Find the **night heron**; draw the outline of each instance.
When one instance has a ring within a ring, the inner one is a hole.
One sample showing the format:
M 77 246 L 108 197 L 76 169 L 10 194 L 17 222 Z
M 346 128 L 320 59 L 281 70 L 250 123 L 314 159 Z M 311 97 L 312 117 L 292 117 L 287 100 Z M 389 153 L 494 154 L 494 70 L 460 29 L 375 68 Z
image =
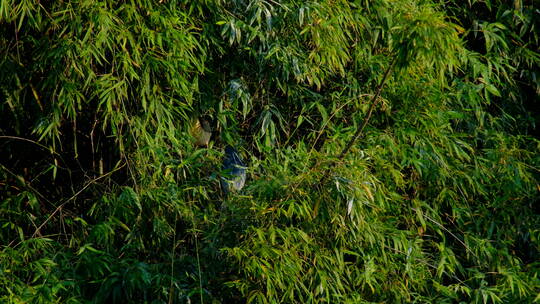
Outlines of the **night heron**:
M 244 186 L 246 178 L 246 167 L 239 154 L 237 150 L 230 146 L 225 147 L 225 154 L 223 162 L 223 166 L 224 176 L 222 176 L 220 181 L 222 189 L 226 196 L 230 192 L 235 192 L 241 190 Z
M 196 140 L 195 144 L 198 146 L 208 146 L 212 133 L 212 127 L 209 118 L 205 116 L 199 117 L 192 122 L 191 134 Z

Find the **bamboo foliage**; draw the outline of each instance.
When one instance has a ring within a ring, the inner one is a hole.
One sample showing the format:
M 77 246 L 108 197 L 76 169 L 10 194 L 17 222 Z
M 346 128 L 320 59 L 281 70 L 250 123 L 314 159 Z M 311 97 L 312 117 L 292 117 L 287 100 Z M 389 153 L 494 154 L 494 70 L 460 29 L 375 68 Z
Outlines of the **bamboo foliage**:
M 352 1 L 147 1 L 22 1 L 0 0 L 0 270 L 0 303 L 534 303 L 539 301 L 538 259 L 539 255 L 538 178 L 540 165 L 536 102 L 538 93 L 538 19 L 534 6 L 525 1 L 427 1 L 405 0 Z M 235 145 L 248 165 L 246 187 L 239 193 L 224 198 L 218 185 L 224 146 Z M 191 132 L 192 121 L 203 115 L 210 117 L 215 131 L 207 148 L 198 148 Z

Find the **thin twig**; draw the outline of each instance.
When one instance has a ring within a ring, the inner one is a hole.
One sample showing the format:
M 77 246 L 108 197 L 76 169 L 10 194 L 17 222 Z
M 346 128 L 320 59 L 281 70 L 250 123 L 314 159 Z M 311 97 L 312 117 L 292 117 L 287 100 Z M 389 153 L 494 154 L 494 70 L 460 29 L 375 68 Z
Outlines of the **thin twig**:
M 59 155 L 61 155 L 48 147 L 36 141 L 29 139 L 21 137 L 13 136 L 0 136 L 0 139 L 12 139 L 24 141 L 32 143 L 37 145 L 49 151 L 53 154 Z
M 1 163 L 0 165 L 0 169 L 1 169 L 10 174 L 21 181 L 25 187 L 26 187 L 43 199 L 47 202 L 50 203 L 51 203 L 47 198 L 32 186 L 30 182 L 23 179 L 22 178 L 22 177 L 16 174 L 3 165 Z
M 363 131 L 370 119 L 375 108 L 378 103 L 380 94 L 388 76 L 394 65 L 396 61 L 397 57 L 394 57 L 389 65 L 386 70 L 381 81 L 378 86 L 376 92 L 373 96 L 371 100 L 371 104 L 367 114 L 364 119 L 360 127 L 356 131 L 345 147 L 337 157 L 337 161 L 333 160 L 325 170 L 321 178 L 318 183 L 318 185 L 322 185 L 327 179 L 331 169 L 333 167 L 338 163 L 336 162 L 343 159 L 349 151 L 355 142 L 363 135 Z M 313 218 L 317 215 L 320 204 L 320 200 L 318 200 L 315 205 L 313 210 Z M 315 166 L 317 167 L 319 163 Z
M 281 7 L 287 11 L 291 11 L 290 10 L 287 6 L 280 3 L 272 0 L 268 0 L 268 2 L 270 2 Z
M 424 212 L 420 212 L 423 217 L 424 217 L 441 228 L 455 238 L 458 242 L 464 246 L 466 250 L 473 254 L 473 255 L 477 257 L 477 255 L 462 241 L 454 234 L 441 224 L 431 218 L 423 213 Z M 412 211 L 418 212 L 416 208 L 411 208 Z
M 174 271 L 174 260 L 175 256 L 176 240 L 176 230 L 178 217 L 178 213 L 176 212 L 175 211 L 175 216 L 174 227 L 175 227 L 173 235 L 172 253 L 171 256 L 171 273 L 170 278 L 171 276 L 169 291 L 169 295 L 168 304 L 172 304 L 173 302 L 173 297 L 174 291 L 173 287 Z
M 40 233 L 40 229 L 47 223 L 48 223 L 53 216 L 62 209 L 63 206 L 69 202 L 74 199 L 91 185 L 95 183 L 97 181 L 103 178 L 108 176 L 124 167 L 125 163 L 121 165 L 122 166 L 116 168 L 111 171 L 96 178 L 90 181 L 84 186 L 76 193 L 74 195 L 67 199 L 54 210 L 51 214 L 36 230 L 33 234 L 32 236 L 33 238 L 36 234 Z
M 330 166 L 326 168 L 322 177 L 319 182 L 321 185 L 326 179 L 330 171 L 331 167 L 335 166 L 337 162 L 343 159 L 349 151 L 353 145 L 363 134 L 363 132 L 369 121 L 375 108 L 379 102 L 378 103 L 380 94 L 389 74 L 393 67 L 396 61 L 397 57 L 394 58 L 386 70 L 381 81 L 378 86 L 375 94 L 372 98 L 370 102 L 371 104 L 367 114 L 364 119 L 360 127 L 358 128 L 353 136 L 346 145 L 345 147 L 337 157 L 337 161 L 333 161 Z
M 315 147 L 327 126 L 328 124 L 332 119 L 341 109 L 347 105 L 352 101 L 356 99 L 350 99 L 350 100 L 343 104 L 338 108 L 334 111 L 332 113 L 327 120 L 323 125 L 319 131 L 317 136 L 310 150 L 310 156 Z M 362 94 L 357 97 L 367 96 L 370 94 Z M 323 144 L 324 146 L 324 142 L 323 140 Z
M 361 126 L 357 130 L 353 137 L 347 144 L 338 157 L 338 161 L 339 160 L 343 159 L 346 154 L 347 154 L 354 143 L 359 139 L 362 134 L 363 136 L 363 131 L 370 119 L 373 111 L 378 103 L 380 94 L 388 76 L 394 65 L 397 57 L 396 56 L 386 70 L 384 75 L 377 89 L 376 93 L 373 97 L 371 101 L 371 105 L 366 116 L 363 121 Z
M 316 138 L 313 143 L 308 155 L 307 159 L 311 159 L 313 152 L 315 149 L 315 147 L 327 126 L 328 124 L 337 113 L 344 107 L 350 103 L 354 99 L 350 99 L 350 100 L 343 104 L 338 108 L 332 112 L 332 113 L 327 120 L 321 127 Z M 312 171 L 320 166 L 321 162 L 317 161 L 315 165 L 313 166 Z M 302 171 L 305 172 L 310 162 L 306 162 Z M 295 188 L 296 187 L 301 183 L 304 178 L 301 178 L 296 184 Z M 289 137 L 284 145 L 285 147 L 289 141 L 291 137 Z M 357 97 L 365 96 L 370 94 L 362 94 Z M 297 127 L 293 133 L 299 128 Z M 322 144 L 323 146 L 324 144 L 324 140 Z
M 465 282 L 455 275 L 447 272 L 443 269 L 442 272 L 449 276 L 455 279 L 464 285 L 468 287 L 469 287 Z M 434 268 L 432 269 L 438 270 L 438 267 L 427 262 L 419 258 L 413 258 L 417 261 L 424 264 L 429 267 Z M 388 246 L 383 244 L 383 247 L 391 250 L 395 252 L 400 253 L 406 255 L 406 253 L 402 251 Z

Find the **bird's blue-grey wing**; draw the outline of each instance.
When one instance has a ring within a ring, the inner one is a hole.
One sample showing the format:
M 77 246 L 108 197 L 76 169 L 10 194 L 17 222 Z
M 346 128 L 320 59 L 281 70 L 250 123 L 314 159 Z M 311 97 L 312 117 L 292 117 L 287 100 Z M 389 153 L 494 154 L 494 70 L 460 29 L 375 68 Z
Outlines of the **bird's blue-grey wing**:
M 226 149 L 225 156 L 223 164 L 223 170 L 227 171 L 228 175 L 221 178 L 220 182 L 223 190 L 225 194 L 229 194 L 230 190 L 237 191 L 241 190 L 244 187 L 246 179 L 246 167 L 240 156 L 236 150 L 229 146 Z

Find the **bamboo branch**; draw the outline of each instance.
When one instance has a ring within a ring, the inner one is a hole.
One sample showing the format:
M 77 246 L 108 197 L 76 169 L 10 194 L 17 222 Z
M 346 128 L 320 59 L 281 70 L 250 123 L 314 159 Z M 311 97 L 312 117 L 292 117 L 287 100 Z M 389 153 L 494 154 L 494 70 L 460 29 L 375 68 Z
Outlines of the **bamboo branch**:
M 363 134 L 363 132 L 370 119 L 375 108 L 378 103 L 380 94 L 390 72 L 395 64 L 397 56 L 394 58 L 386 70 L 381 81 L 378 86 L 376 92 L 373 96 L 371 100 L 371 104 L 367 114 L 362 122 L 361 126 L 358 128 L 353 136 L 346 145 L 345 147 L 337 157 L 338 162 L 343 159 L 349 151 L 353 145 Z M 331 167 L 335 166 L 337 162 L 334 160 L 326 170 L 319 182 L 321 185 L 326 179 L 330 171 Z
M 51 218 L 55 216 L 55 214 L 59 212 L 63 207 L 65 205 L 69 202 L 74 199 L 85 190 L 90 186 L 95 183 L 99 180 L 108 176 L 119 170 L 125 166 L 125 164 L 120 165 L 120 166 L 115 168 L 109 172 L 106 173 L 96 178 L 95 178 L 84 185 L 79 191 L 69 198 L 67 199 L 54 210 L 49 216 L 35 231 L 32 235 L 32 238 L 39 234 L 41 229 L 51 220 Z

